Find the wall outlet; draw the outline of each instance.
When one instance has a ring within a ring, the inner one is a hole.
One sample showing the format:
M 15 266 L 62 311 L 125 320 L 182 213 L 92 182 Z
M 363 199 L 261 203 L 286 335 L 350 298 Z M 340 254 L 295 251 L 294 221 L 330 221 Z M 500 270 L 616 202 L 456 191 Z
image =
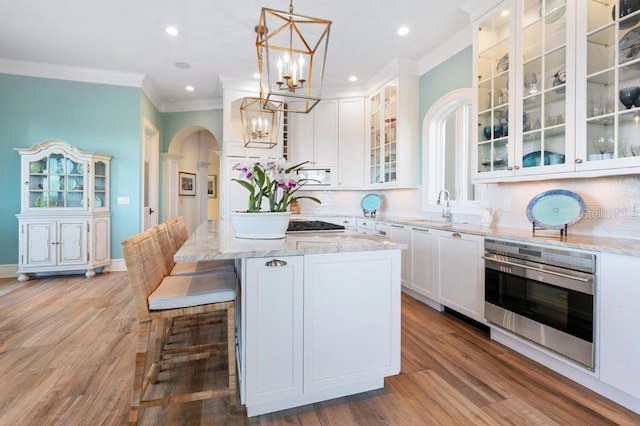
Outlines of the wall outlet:
M 503 211 L 505 212 L 509 212 L 510 210 L 510 200 L 506 199 L 504 201 L 503 207 Z

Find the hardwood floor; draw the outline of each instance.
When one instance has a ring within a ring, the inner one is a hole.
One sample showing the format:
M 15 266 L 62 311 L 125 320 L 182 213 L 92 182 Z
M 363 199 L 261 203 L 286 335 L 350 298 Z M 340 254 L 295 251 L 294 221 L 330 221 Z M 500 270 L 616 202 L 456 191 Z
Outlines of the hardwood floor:
M 220 425 L 281 424 L 326 425 L 528 424 L 532 425 L 575 424 L 640 424 L 639 416 L 490 340 L 484 334 L 449 315 L 437 312 L 403 294 L 402 309 L 402 374 L 386 379 L 384 389 L 247 419 L 245 411 L 229 415 L 226 402 L 207 401 L 143 410 L 141 424 Z M 137 327 L 134 305 L 125 273 L 116 272 L 89 279 L 79 276 L 34 279 L 24 283 L 0 278 L 0 425 L 62 424 L 67 425 L 123 425 L 127 423 Z M 205 380 L 225 382 L 225 365 L 215 360 L 202 361 L 197 370 L 178 370 L 160 376 L 159 394 L 163 387 L 201 386 Z M 203 330 L 188 338 L 198 339 L 218 333 L 217 329 Z

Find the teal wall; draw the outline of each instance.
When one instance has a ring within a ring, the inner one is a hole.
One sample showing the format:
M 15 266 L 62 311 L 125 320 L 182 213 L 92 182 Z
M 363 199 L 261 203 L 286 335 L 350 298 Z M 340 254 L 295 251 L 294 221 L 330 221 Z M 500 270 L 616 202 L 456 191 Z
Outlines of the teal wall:
M 119 242 L 124 238 L 139 231 L 139 216 L 140 206 L 139 185 L 132 185 L 132 182 L 140 182 L 140 119 L 141 89 L 135 88 L 0 74 L 0 189 L 1 193 L 0 212 L 0 264 L 18 264 L 18 227 L 15 215 L 20 211 L 20 166 L 19 155 L 12 149 L 17 147 L 26 148 L 47 139 L 61 139 L 84 150 L 105 153 L 113 156 L 111 167 L 112 253 L 112 258 L 122 258 Z M 130 204 L 121 206 L 115 203 L 116 196 L 130 196 Z
M 471 88 L 473 83 L 472 76 L 472 46 L 469 46 L 424 74 L 419 78 L 419 114 L 420 170 L 422 166 L 422 147 L 423 121 L 427 112 L 434 103 L 443 96 L 451 91 L 463 88 Z

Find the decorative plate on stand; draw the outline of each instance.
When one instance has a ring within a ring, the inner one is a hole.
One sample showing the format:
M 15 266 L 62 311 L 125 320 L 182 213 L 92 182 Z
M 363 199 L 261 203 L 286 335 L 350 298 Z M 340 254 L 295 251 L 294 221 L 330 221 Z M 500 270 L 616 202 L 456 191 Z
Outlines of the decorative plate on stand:
M 526 210 L 527 218 L 539 229 L 552 229 L 561 230 L 578 222 L 583 217 L 586 212 L 586 206 L 582 198 L 577 194 L 568 190 L 554 189 L 542 193 L 535 196 L 528 204 Z

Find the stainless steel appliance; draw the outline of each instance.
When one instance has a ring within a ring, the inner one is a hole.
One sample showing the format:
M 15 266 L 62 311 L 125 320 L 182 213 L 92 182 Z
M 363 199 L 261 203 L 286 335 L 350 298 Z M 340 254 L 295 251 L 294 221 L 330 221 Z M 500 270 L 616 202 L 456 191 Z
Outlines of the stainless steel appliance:
M 340 232 L 345 230 L 344 226 L 327 222 L 314 220 L 291 220 L 288 226 L 287 233 L 296 232 L 325 232 L 329 231 L 334 232 Z
M 554 351 L 590 369 L 594 370 L 594 299 L 595 277 L 595 254 L 559 248 L 525 244 L 496 239 L 485 239 L 485 317 L 489 322 L 523 337 Z

